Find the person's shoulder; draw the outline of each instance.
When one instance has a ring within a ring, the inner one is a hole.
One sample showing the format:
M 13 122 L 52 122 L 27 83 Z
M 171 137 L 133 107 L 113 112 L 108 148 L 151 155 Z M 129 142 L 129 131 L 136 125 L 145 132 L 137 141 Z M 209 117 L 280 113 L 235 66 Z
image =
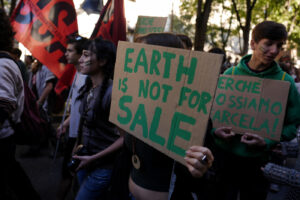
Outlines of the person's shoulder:
M 12 72 L 17 73 L 19 72 L 19 68 L 17 64 L 11 59 L 7 58 L 0 58 L 0 70 L 3 71 L 8 71 Z
M 226 75 L 232 75 L 232 72 L 235 67 L 236 66 L 233 66 L 225 70 L 223 74 Z

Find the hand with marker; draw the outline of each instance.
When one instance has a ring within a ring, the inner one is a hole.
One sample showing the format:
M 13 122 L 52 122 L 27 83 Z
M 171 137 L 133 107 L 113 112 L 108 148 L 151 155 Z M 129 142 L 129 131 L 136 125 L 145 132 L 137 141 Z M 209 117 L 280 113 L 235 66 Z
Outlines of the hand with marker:
M 211 152 L 208 148 L 200 146 L 192 146 L 186 152 L 186 157 L 184 158 L 186 162 L 186 165 L 193 177 L 199 178 L 203 176 L 203 175 L 208 169 L 212 165 L 214 158 Z
M 250 133 L 247 133 L 243 134 L 241 138 L 241 142 L 246 144 L 250 146 L 257 147 L 264 147 L 266 146 L 266 142 L 265 142 L 264 138 L 256 134 Z
M 231 127 L 221 127 L 216 129 L 214 134 L 218 137 L 225 140 L 229 140 L 233 138 L 236 134 L 233 132 Z

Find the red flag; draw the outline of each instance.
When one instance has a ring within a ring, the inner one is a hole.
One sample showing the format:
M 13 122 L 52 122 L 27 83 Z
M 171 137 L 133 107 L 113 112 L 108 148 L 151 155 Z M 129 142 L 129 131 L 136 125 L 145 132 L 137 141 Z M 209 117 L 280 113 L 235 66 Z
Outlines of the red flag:
M 91 36 L 91 38 L 99 37 L 99 36 L 105 39 L 110 40 L 115 43 L 116 46 L 119 40 L 124 41 L 126 40 L 126 24 L 124 8 L 124 0 L 108 0 L 101 13 L 99 19 Z
M 66 60 L 64 55 L 67 44 L 67 36 L 78 32 L 76 13 L 72 0 L 21 0 L 12 15 L 11 22 L 16 32 L 15 38 L 27 48 L 32 54 L 36 58 L 45 65 L 59 78 L 60 78 L 65 70 L 70 68 L 66 68 Z M 74 75 L 75 70 L 74 71 L 72 75 Z

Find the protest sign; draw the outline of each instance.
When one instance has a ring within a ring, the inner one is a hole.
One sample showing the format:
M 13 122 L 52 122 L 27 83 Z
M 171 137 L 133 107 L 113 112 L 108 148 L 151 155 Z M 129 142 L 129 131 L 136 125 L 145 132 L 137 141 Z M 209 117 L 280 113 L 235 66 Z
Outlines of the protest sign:
M 135 29 L 135 37 L 137 37 L 137 35 L 144 35 L 150 33 L 157 33 L 164 32 L 165 26 L 167 21 L 167 17 L 160 17 L 142 16 L 138 16 L 138 20 Z
M 250 133 L 254 133 L 266 138 L 277 141 L 279 142 L 284 120 L 286 106 L 290 84 L 289 82 L 285 81 L 266 79 L 248 76 L 240 76 L 222 75 L 219 79 L 211 116 L 213 123 L 213 127 L 219 127 L 223 126 L 228 127 L 232 127 L 234 132 L 242 134 L 246 132 Z
M 216 88 L 219 73 L 222 61 L 222 55 L 209 53 L 142 44 L 123 42 L 119 42 L 115 67 L 114 78 L 110 116 L 110 121 L 131 134 L 160 151 L 184 164 L 185 151 L 192 145 L 202 145 Z

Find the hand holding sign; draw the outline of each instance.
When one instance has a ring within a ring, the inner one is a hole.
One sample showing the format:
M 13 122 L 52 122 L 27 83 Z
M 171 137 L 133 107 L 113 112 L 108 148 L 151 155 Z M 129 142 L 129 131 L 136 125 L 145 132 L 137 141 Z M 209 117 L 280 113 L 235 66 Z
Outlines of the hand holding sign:
M 215 135 L 219 137 L 220 138 L 227 140 L 229 140 L 235 136 L 235 133 L 233 132 L 231 127 L 219 127 L 221 128 L 217 128 L 215 132 Z
M 266 145 L 266 141 L 265 143 L 264 138 L 256 134 L 249 133 L 245 133 L 241 138 L 241 142 L 246 144 L 250 146 L 261 147 L 265 147 Z
M 207 170 L 212 165 L 214 158 L 211 152 L 208 148 L 200 146 L 193 146 L 189 148 L 189 149 L 186 153 L 185 162 L 186 160 L 186 165 L 193 177 L 202 177 L 203 175 Z M 207 161 L 203 162 L 203 158 L 207 158 L 205 160 Z

